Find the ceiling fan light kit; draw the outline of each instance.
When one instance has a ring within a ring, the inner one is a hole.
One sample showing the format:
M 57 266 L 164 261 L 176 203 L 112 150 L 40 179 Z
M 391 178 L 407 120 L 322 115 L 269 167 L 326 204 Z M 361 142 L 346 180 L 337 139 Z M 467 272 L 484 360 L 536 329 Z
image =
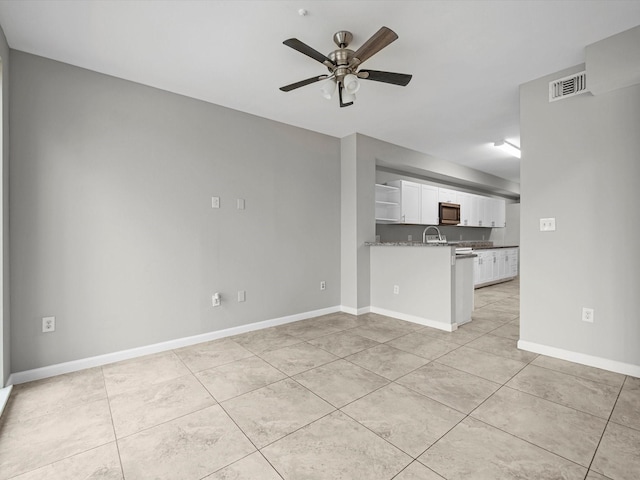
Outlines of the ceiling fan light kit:
M 326 56 L 297 39 L 292 37 L 282 43 L 323 64 L 329 71 L 329 75 L 321 75 L 280 87 L 281 91 L 287 92 L 325 79 L 321 87 L 321 92 L 324 98 L 331 99 L 337 88 L 341 108 L 354 104 L 355 94 L 360 88 L 360 79 L 369 80 L 401 86 L 406 86 L 410 81 L 413 75 L 390 72 L 367 70 L 358 70 L 361 64 L 387 46 L 398 38 L 397 34 L 390 29 L 383 26 L 356 51 L 347 48 L 354 36 L 348 31 L 340 31 L 334 34 L 333 39 L 338 48 Z

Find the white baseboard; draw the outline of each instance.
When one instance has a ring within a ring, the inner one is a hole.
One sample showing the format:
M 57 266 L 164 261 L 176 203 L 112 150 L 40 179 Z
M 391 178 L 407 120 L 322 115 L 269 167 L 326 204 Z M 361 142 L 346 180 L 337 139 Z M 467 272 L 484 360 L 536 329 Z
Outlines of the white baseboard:
M 445 323 L 432 320 L 421 317 L 411 315 L 371 306 L 370 309 L 371 312 L 399 319 L 445 331 L 451 332 L 457 329 L 457 324 L 445 324 Z
M 346 313 L 353 315 L 357 315 L 356 316 L 365 314 L 371 312 L 371 311 L 370 307 L 363 307 L 358 309 L 342 305 L 340 307 L 340 311 Z
M 136 348 L 71 361 L 39 368 L 13 373 L 9 376 L 7 385 L 14 385 L 99 366 L 183 347 L 236 335 L 252 331 L 285 324 L 314 317 L 335 313 L 341 311 L 341 307 L 336 306 L 263 321 L 226 329 L 168 341 Z
M 12 389 L 12 385 L 10 385 L 4 388 L 0 388 L 0 418 L 6 405 L 9 399 L 10 393 Z
M 636 365 L 581 353 L 566 350 L 558 348 L 521 340 L 517 342 L 518 348 L 524 350 L 580 364 L 636 377 L 640 377 L 640 365 Z

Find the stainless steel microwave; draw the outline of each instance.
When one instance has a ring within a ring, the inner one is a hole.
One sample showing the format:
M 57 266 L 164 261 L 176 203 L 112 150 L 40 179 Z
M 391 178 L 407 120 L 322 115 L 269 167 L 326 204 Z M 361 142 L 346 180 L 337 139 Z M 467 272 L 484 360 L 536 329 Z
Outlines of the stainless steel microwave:
M 458 204 L 439 202 L 439 225 L 459 225 L 461 216 L 460 211 L 460 205 Z

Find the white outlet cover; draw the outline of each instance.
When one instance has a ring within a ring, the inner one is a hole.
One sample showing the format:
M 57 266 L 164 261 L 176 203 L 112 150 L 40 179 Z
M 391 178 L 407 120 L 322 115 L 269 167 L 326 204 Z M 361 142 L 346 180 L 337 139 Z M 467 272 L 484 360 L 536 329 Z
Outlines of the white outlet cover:
M 240 290 L 242 291 L 238 291 L 238 302 L 245 302 L 246 298 L 246 291 Z
M 393 289 L 393 293 L 395 294 L 399 294 L 399 287 L 398 285 L 394 285 Z
M 216 209 L 220 208 L 220 197 L 211 197 L 212 205 L 211 203 L 212 208 Z
M 51 332 L 55 331 L 55 317 L 43 317 L 42 320 L 42 332 L 48 333 Z
M 555 231 L 556 229 L 556 219 L 554 218 L 540 218 L 540 231 Z
M 241 198 L 237 199 L 237 209 L 240 210 L 244 210 L 245 208 L 245 200 Z
M 582 312 L 582 321 L 590 323 L 594 323 L 594 309 L 585 307 L 583 307 Z

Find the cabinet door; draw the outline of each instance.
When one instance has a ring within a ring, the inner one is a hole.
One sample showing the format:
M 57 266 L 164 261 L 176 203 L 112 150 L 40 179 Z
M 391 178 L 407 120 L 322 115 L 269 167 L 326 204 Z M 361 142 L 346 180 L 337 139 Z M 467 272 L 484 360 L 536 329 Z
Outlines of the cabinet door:
M 438 201 L 442 203 L 456 203 L 457 191 L 455 190 L 443 188 L 438 189 L 439 193 L 439 197 Z
M 421 220 L 421 185 L 416 183 L 403 181 L 401 183 L 401 223 L 416 224 L 420 224 Z
M 490 253 L 484 251 L 479 254 L 480 272 L 479 279 L 479 283 L 485 283 L 491 280 L 493 272 L 493 268 L 492 257 Z
M 495 227 L 502 228 L 506 227 L 506 203 L 504 199 L 495 199 Z
M 480 254 L 473 259 L 474 261 L 474 286 L 478 286 L 481 282 L 481 269 Z
M 486 202 L 487 198 L 479 195 L 476 198 L 476 210 L 477 214 L 476 221 L 476 225 L 480 227 L 487 227 L 486 212 Z
M 460 204 L 460 217 L 461 215 L 459 226 L 471 226 L 471 210 L 472 208 L 471 195 L 467 193 L 462 192 L 458 192 L 456 197 L 457 201 L 456 203 Z
M 514 277 L 518 276 L 518 253 L 519 253 L 518 249 L 509 249 L 509 272 L 508 276 L 510 277 Z
M 498 279 L 508 278 L 510 273 L 509 256 L 509 250 L 500 250 L 498 254 L 499 272 Z
M 420 223 L 424 225 L 438 225 L 439 221 L 439 211 L 438 199 L 439 191 L 438 187 L 426 185 L 421 185 L 421 219 Z
M 484 202 L 485 206 L 483 222 L 483 226 L 491 227 L 495 227 L 496 219 L 495 213 L 496 207 L 496 199 L 488 197 L 485 197 Z

